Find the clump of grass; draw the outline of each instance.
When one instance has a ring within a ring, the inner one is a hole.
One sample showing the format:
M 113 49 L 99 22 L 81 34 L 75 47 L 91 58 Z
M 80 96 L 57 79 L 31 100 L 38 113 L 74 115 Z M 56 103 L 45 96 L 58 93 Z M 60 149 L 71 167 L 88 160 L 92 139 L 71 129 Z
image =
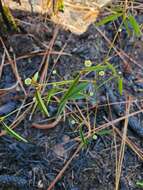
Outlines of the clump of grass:
M 19 31 L 18 27 L 13 16 L 12 16 L 11 12 L 7 6 L 5 5 L 7 4 L 2 4 L 2 1 L 0 0 L 0 21 L 2 25 L 0 26 L 3 26 L 5 32 L 12 31 Z

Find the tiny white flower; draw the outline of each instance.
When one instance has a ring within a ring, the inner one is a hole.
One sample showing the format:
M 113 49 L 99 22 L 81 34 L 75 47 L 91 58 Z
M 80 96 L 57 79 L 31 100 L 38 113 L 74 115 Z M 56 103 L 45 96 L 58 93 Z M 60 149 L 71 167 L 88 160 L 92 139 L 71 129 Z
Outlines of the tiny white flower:
M 99 74 L 99 76 L 104 76 L 105 74 L 105 72 L 104 71 L 100 71 Z
M 118 32 L 122 32 L 122 28 L 120 28 L 119 27 Z
M 36 97 L 33 97 L 33 102 L 36 102 Z
M 25 80 L 25 84 L 28 86 L 31 85 L 32 79 L 30 78 L 26 78 Z
M 98 136 L 97 138 L 97 135 L 93 134 L 95 135 L 92 136 L 93 140 L 97 140 Z
M 57 72 L 58 71 L 54 70 L 52 72 L 53 75 L 57 74 Z
M 71 120 L 71 124 L 73 125 L 77 122 L 75 120 Z
M 89 60 L 85 60 L 84 64 L 86 68 L 87 67 L 91 67 L 92 66 L 92 62 Z
M 92 96 L 94 95 L 94 92 L 90 92 L 89 95 Z
M 39 180 L 38 183 L 38 188 L 43 189 L 44 186 L 42 180 Z

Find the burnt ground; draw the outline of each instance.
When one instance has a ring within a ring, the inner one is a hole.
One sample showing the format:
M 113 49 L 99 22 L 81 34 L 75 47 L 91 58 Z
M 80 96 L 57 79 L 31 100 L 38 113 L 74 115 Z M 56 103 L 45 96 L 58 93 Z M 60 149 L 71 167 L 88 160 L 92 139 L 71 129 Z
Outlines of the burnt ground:
M 28 94 L 28 98 L 26 98 L 20 86 L 9 90 L 7 89 L 15 84 L 17 80 L 13 72 L 10 62 L 2 44 L 1 45 L 0 53 L 1 65 L 3 59 L 5 60 L 0 80 L 0 116 L 6 115 L 14 110 L 18 109 L 15 113 L 9 116 L 6 120 L 7 125 L 14 125 L 14 121 L 17 121 L 15 131 L 28 140 L 28 143 L 19 142 L 8 135 L 3 135 L 1 130 L 0 145 L 0 189 L 5 190 L 19 189 L 30 190 L 46 190 L 61 170 L 77 149 L 79 143 L 76 139 L 79 135 L 79 131 L 78 124 L 73 122 L 72 116 L 70 115 L 63 119 L 52 129 L 48 129 L 42 130 L 31 127 L 33 122 L 39 122 L 46 123 L 48 122 L 41 112 L 37 108 L 31 117 L 31 109 L 24 107 L 18 112 L 21 107 L 32 101 L 32 92 L 24 85 L 25 90 Z M 123 96 L 119 95 L 117 88 L 113 81 L 110 81 L 106 87 L 104 86 L 97 91 L 88 103 L 88 107 L 90 114 L 90 121 L 92 128 L 95 120 L 97 127 L 107 122 L 105 118 L 109 120 L 118 118 L 125 112 L 125 105 L 128 95 L 132 100 L 130 112 L 134 112 L 140 110 L 143 106 L 142 100 L 143 94 L 143 36 L 137 38 L 133 33 L 129 37 L 124 29 L 119 34 L 116 40 L 115 45 L 117 51 L 113 50 L 110 53 L 109 60 L 123 76 L 124 81 Z M 73 159 L 61 177 L 54 186 L 53 190 L 111 190 L 115 189 L 115 180 L 116 158 L 114 137 L 116 140 L 116 149 L 119 153 L 121 141 L 119 134 L 122 134 L 124 122 L 115 124 L 120 133 L 115 135 L 111 126 L 102 134 L 98 133 L 96 139 L 90 138 L 86 147 L 83 146 Z M 87 32 L 80 36 L 77 36 L 59 28 L 52 50 L 58 52 L 66 45 L 64 49 L 64 54 L 56 61 L 58 55 L 51 54 L 48 63 L 48 75 L 49 81 L 56 81 L 72 79 L 75 77 L 75 73 L 85 67 L 83 62 L 90 59 L 94 65 L 102 63 L 108 53 L 110 40 L 112 42 L 121 21 L 119 20 L 113 23 L 109 23 L 101 27 L 97 28 L 93 25 L 90 26 Z M 56 26 L 49 22 L 43 24 L 36 16 L 32 18 L 26 14 L 16 14 L 17 18 L 21 19 L 20 25 L 22 30 L 19 34 L 12 34 L 2 37 L 11 58 L 13 59 L 15 54 L 16 63 L 19 75 L 23 81 L 28 77 L 32 77 L 34 73 L 38 71 L 44 56 L 41 52 L 45 52 L 55 33 Z M 142 154 L 143 145 L 142 141 L 143 133 L 143 116 L 141 112 L 130 119 L 127 134 L 132 143 L 131 147 L 126 144 L 119 190 L 136 190 L 143 189 L 135 184 L 139 181 L 143 180 L 143 169 Z M 57 109 L 57 105 L 53 100 L 48 107 L 51 116 L 55 115 Z M 143 12 L 139 10 L 135 11 L 137 21 L 143 25 Z M 87 103 L 83 100 L 78 100 L 79 109 L 87 109 Z M 123 101 L 124 104 L 117 103 L 116 106 L 100 106 L 107 103 L 108 101 L 113 103 Z M 98 78 L 98 85 L 106 80 L 106 76 Z M 96 76 L 91 73 L 87 78 L 92 79 Z M 53 65 L 58 74 L 52 74 Z M 85 119 L 89 115 L 84 112 Z M 21 115 L 25 112 L 24 116 L 21 120 Z M 90 106 L 94 107 L 90 110 Z M 134 151 L 132 147 L 136 147 Z

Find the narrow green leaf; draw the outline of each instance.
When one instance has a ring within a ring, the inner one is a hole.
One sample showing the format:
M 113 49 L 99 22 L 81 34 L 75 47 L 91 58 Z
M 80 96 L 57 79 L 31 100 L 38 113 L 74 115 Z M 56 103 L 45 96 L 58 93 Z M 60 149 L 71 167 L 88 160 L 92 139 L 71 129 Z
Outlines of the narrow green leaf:
M 2 123 L 3 128 L 7 131 L 7 133 L 18 140 L 22 141 L 26 143 L 29 142 L 27 140 L 22 137 L 17 133 L 14 131 L 8 126 L 3 122 Z
M 12 14 L 9 8 L 5 3 L 3 6 L 3 9 L 4 19 L 7 24 L 7 26 L 10 26 L 12 30 L 17 31 L 18 33 L 19 29 Z
M 64 0 L 60 1 L 59 0 L 58 9 L 59 11 L 64 12 Z
M 121 16 L 124 14 L 122 13 L 115 13 L 117 14 L 112 14 L 104 18 L 100 21 L 95 24 L 97 26 L 101 26 L 109 22 L 112 22 L 116 20 Z
M 125 19 L 124 22 L 124 26 L 126 30 L 126 31 L 128 34 L 129 37 L 131 34 L 131 32 L 129 26 L 128 27 L 129 24 L 127 19 Z
M 118 89 L 121 96 L 123 92 L 123 79 L 124 78 L 118 77 Z
M 60 114 L 63 110 L 67 102 L 72 91 L 75 87 L 75 85 L 76 87 L 79 81 L 80 76 L 78 75 L 71 85 L 70 86 L 68 90 L 66 91 L 61 100 L 59 106 L 57 114 L 59 117 Z
M 49 116 L 49 114 L 45 104 L 43 100 L 42 99 L 42 98 L 40 93 L 37 89 L 35 93 L 36 100 L 38 104 L 40 110 L 47 116 Z
M 80 128 L 79 132 L 81 140 L 84 146 L 87 146 L 88 142 L 86 138 L 85 140 L 84 134 L 82 128 L 82 126 L 80 126 Z
M 73 89 L 69 95 L 68 99 L 76 99 L 76 95 L 77 97 L 81 96 L 81 91 L 82 93 L 84 89 L 85 90 L 88 85 L 88 83 L 86 82 L 82 82 L 84 83 L 81 83 L 73 88 Z M 83 95 L 82 96 L 83 98 Z
M 79 94 L 76 94 L 71 97 L 70 96 L 70 100 L 78 100 L 85 99 L 87 97 L 83 94 L 81 93 L 77 93 Z
M 98 65 L 89 67 L 82 70 L 81 73 L 83 73 L 95 71 L 99 72 L 100 71 L 106 71 L 108 69 L 112 71 L 113 75 L 117 75 L 116 71 L 113 65 L 107 62 L 106 65 Z
M 102 130 L 96 133 L 96 134 L 101 136 L 110 135 L 112 134 L 112 131 L 107 129 L 108 130 L 105 129 L 103 130 Z
M 36 72 L 33 77 L 32 79 L 36 82 L 37 82 L 39 77 L 39 73 L 37 72 Z
M 136 36 L 139 37 L 140 37 L 142 33 L 140 29 L 140 27 L 134 16 L 130 15 L 129 14 L 128 18 L 131 25 L 134 31 Z
M 54 88 L 53 88 L 49 90 L 47 94 L 46 100 L 47 104 L 48 105 L 51 99 L 56 93 L 56 92 L 60 91 L 58 89 Z
M 138 186 L 142 188 L 143 188 L 143 181 L 137 181 L 136 184 Z

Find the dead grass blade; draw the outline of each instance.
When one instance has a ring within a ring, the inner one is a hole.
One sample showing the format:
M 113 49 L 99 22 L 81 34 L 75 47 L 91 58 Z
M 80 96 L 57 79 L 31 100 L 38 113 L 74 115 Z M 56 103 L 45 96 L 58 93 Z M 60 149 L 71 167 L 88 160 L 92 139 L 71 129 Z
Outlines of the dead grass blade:
M 119 122 L 121 122 L 121 121 L 126 119 L 127 117 L 131 117 L 143 112 L 143 109 L 140 109 L 140 110 L 126 115 L 118 118 L 119 119 L 112 120 L 112 121 L 108 121 L 107 118 L 105 118 L 106 122 L 107 120 L 108 122 L 102 125 L 95 127 L 97 128 L 92 128 L 91 131 L 91 135 L 95 134 L 93 133 L 98 133 L 98 132 L 111 126 L 113 126 Z M 80 137 L 75 137 L 74 140 L 79 141 L 81 141 Z M 89 134 L 87 133 L 85 133 L 85 136 Z M 142 160 L 142 157 L 141 158 Z
M 123 67 L 130 72 L 132 72 L 132 70 L 131 65 L 127 62 L 122 54 L 122 51 L 117 49 L 113 44 L 112 46 L 112 43 L 107 37 L 100 29 L 96 27 L 96 29 L 100 34 L 106 41 L 109 45 L 110 47 L 111 45 L 113 49 L 116 53 L 121 59 L 123 62 Z
M 88 130 L 88 134 L 87 134 L 86 138 L 90 137 L 92 133 L 91 132 L 91 124 L 90 123 L 86 118 L 77 104 L 75 102 L 76 107 L 78 111 L 81 116 L 83 123 L 84 125 L 85 123 L 85 127 L 86 126 Z
M 1 65 L 0 66 L 0 79 L 2 75 L 3 68 L 5 61 L 5 50 L 2 57 Z
M 48 70 L 50 55 L 52 51 L 52 49 L 54 45 L 54 43 L 58 34 L 59 28 L 60 27 L 56 27 L 54 32 L 53 37 L 50 42 L 49 47 L 45 53 L 42 60 L 39 70 L 39 73 L 41 70 L 41 73 L 40 82 L 44 82 L 45 81 L 46 83 L 46 79 Z M 44 89 L 43 90 L 44 92 Z
M 54 55 L 58 55 L 63 56 L 61 55 L 66 56 L 73 56 L 69 53 L 68 53 L 61 51 L 63 52 L 54 51 L 54 50 L 49 53 L 48 54 L 47 50 L 42 50 L 38 51 L 35 51 L 28 54 L 23 55 L 16 58 L 16 62 L 17 61 L 24 59 L 30 58 L 39 55 L 37 56 L 47 55 L 45 54 L 49 55 L 47 54 Z M 5 67 L 7 65 L 9 65 L 9 61 L 5 63 Z
M 140 149 L 137 145 L 135 145 L 127 136 L 126 139 L 126 143 L 133 151 L 134 152 L 135 152 L 140 159 L 143 160 L 143 151 L 141 150 Z M 122 135 L 120 131 L 119 131 L 115 126 L 114 129 L 121 139 L 122 139 Z
M 0 40 L 2 44 L 7 57 L 9 62 L 10 63 L 14 74 L 19 84 L 25 95 L 27 95 L 27 94 L 24 87 L 20 76 L 19 75 L 16 63 L 16 59 L 14 55 L 14 60 L 12 60 L 8 51 L 6 47 L 2 38 L 0 36 Z
M 126 140 L 127 135 L 128 123 L 129 117 L 126 117 L 125 120 L 123 132 L 122 139 L 121 147 L 120 150 L 118 163 L 117 168 L 116 177 L 115 190 L 118 190 L 119 188 L 120 179 L 122 170 L 122 166 L 124 157 L 125 150 Z M 126 115 L 129 115 L 130 107 L 131 104 L 129 103 L 130 104 L 126 104 Z
M 68 38 L 68 39 L 63 46 L 59 52 L 58 52 L 56 60 L 55 60 L 53 65 L 51 69 L 51 71 L 49 75 L 47 80 L 49 80 L 49 79 L 51 76 L 52 72 L 54 69 L 58 61 L 62 55 L 72 56 L 73 55 L 66 53 L 68 54 L 64 53 L 64 51 L 65 49 L 68 44 L 68 42 L 71 38 L 72 37 L 72 33 L 71 33 Z
M 116 167 L 115 173 L 117 173 L 118 158 L 118 153 L 117 146 L 118 148 L 117 141 L 117 136 L 115 130 L 116 126 L 115 128 L 115 125 L 112 125 L 113 136 L 113 140 L 115 153 L 115 167 L 116 165 L 115 169 Z M 109 101 L 109 97 L 107 95 L 107 102 L 108 104 L 110 117 L 111 121 L 113 120 L 111 106 Z M 108 122 L 110 121 L 108 120 L 107 120 Z

